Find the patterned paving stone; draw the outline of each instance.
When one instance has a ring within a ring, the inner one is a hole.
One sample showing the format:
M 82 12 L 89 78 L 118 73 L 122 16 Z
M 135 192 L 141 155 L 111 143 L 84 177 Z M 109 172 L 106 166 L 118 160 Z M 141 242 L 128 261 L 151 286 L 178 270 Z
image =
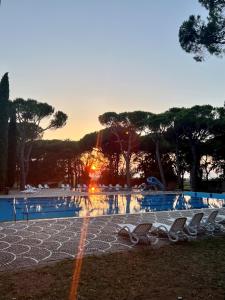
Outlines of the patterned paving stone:
M 10 252 L 16 255 L 21 255 L 19 254 L 27 253 L 30 249 L 30 247 L 25 245 L 18 244 L 15 244 L 11 245 L 8 249 L 7 247 L 7 252 Z
M 26 230 L 19 230 L 17 231 L 17 235 L 18 235 L 24 238 L 29 237 L 35 236 L 34 235 L 34 233 L 30 231 L 25 229 Z
M 15 235 L 6 235 L 5 237 L 0 240 L 3 241 L 10 243 L 15 243 L 20 242 L 23 238 L 21 236 Z
M 96 234 L 98 234 L 102 231 L 100 230 L 88 229 L 88 234 L 93 234 L 91 235 Z M 80 231 L 76 233 L 76 236 L 80 236 L 81 232 L 82 231 Z
M 81 229 L 83 224 L 80 224 L 76 225 L 78 224 L 74 224 L 70 226 L 69 229 L 71 231 L 77 232 L 78 231 Z
M 54 229 L 60 231 L 65 229 L 66 227 L 66 225 L 56 224 L 52 224 L 51 227 L 51 229 Z
M 66 242 L 61 246 L 60 246 L 58 250 L 61 252 L 64 252 L 69 254 L 75 256 L 76 252 L 77 253 L 79 249 L 79 241 L 68 241 L 70 242 Z
M 111 227 L 113 226 L 107 226 L 102 229 L 100 233 L 102 234 L 113 233 L 117 232 L 118 228 L 118 226 L 114 225 L 116 226 Z
M 35 259 L 27 258 L 23 256 L 24 257 L 17 257 L 13 262 L 8 265 L 8 269 L 17 269 L 22 268 L 35 266 L 37 265 L 37 261 L 33 260 Z
M 20 256 L 23 257 L 30 258 L 35 260 L 38 261 L 46 259 L 51 256 L 51 251 L 47 249 L 38 247 L 31 247 L 30 251 Z
M 43 231 L 43 228 L 40 226 L 29 226 L 28 230 L 32 232 L 38 232 L 36 233 L 41 232 Z
M 46 240 L 41 244 L 41 247 L 45 248 L 52 251 L 57 250 L 62 244 L 56 241 L 52 241 Z
M 74 256 L 64 252 L 56 251 L 58 252 L 52 252 L 51 256 L 47 259 L 45 260 L 48 261 L 53 261 L 66 259 L 70 259 L 74 257 Z
M 42 233 L 44 233 L 52 235 L 59 233 L 59 231 L 58 230 L 47 227 L 48 228 L 43 228 Z
M 105 226 L 107 222 L 101 221 L 98 219 L 96 220 L 91 220 L 89 224 L 91 224 L 88 226 L 101 226 L 99 227 Z
M 92 233 L 88 231 L 87 235 L 86 233 L 86 238 L 89 240 L 93 239 L 97 237 L 97 234 Z M 77 233 L 76 235 L 76 239 L 80 239 L 81 235 L 81 233 Z
M 51 235 L 49 234 L 44 233 L 40 232 L 42 233 L 36 233 L 34 234 L 34 238 L 42 240 L 45 240 L 51 237 Z
M 88 232 L 92 233 L 96 232 L 100 232 L 103 228 L 102 226 L 100 227 L 101 226 L 96 227 L 92 226 L 88 226 Z M 81 232 L 83 229 L 84 228 L 81 228 Z
M 12 226 L 15 224 L 11 222 L 12 223 L 6 222 L 1 222 L 1 227 L 3 228 L 7 227 Z
M 132 249 L 132 245 L 129 245 L 131 246 L 125 244 L 119 243 L 113 243 L 110 248 L 111 253 L 112 252 L 123 251 L 131 250 Z
M 70 238 L 68 237 L 64 237 L 66 236 L 61 235 L 58 233 L 53 235 L 47 240 L 50 241 L 56 241 L 62 243 L 70 240 Z
M 59 219 L 57 220 L 57 224 L 58 224 L 66 226 L 71 226 L 74 222 L 68 220 L 64 220 Z
M 16 222 L 18 223 L 14 223 L 12 224 L 12 228 L 19 230 L 21 230 L 27 228 L 28 228 L 29 224 L 30 223 L 25 222 L 27 223 L 23 222 Z
M 3 250 L 10 247 L 10 243 L 4 242 L 5 241 L 0 241 L 0 250 Z
M 122 222 L 128 219 L 126 218 L 128 217 L 124 217 L 124 218 L 115 219 L 114 217 L 111 221 L 112 222 L 108 222 L 112 224 L 117 224 Z
M 95 238 L 101 241 L 108 242 L 113 242 L 117 240 L 116 236 L 111 234 L 100 234 Z
M 84 248 L 86 249 L 91 248 L 97 248 L 101 250 L 105 250 L 109 248 L 110 248 L 110 244 L 107 242 L 106 242 L 99 240 L 93 240 L 91 241 L 90 241 L 88 245 Z
M 86 255 L 96 254 L 95 255 L 104 253 L 104 251 L 98 248 L 91 248 L 87 247 L 84 252 L 85 252 Z
M 13 253 L 2 251 L 0 253 L 0 265 L 8 264 L 12 262 L 14 259 L 15 261 L 16 256 Z
M 7 236 L 5 235 L 7 234 L 4 234 L 0 233 L 0 239 L 1 239 Z
M 5 234 L 13 234 L 17 233 L 17 230 L 12 228 L 2 228 L 2 231 L 1 229 L 0 233 Z
M 42 240 L 33 238 L 25 238 L 19 243 L 21 244 L 29 246 L 37 246 L 41 244 L 42 242 Z
M 43 227 L 50 227 L 51 226 L 51 222 L 43 221 L 36 221 L 35 225 Z
M 61 231 L 61 234 L 66 237 L 70 238 L 74 238 L 76 236 L 76 232 L 68 231 L 68 229 L 64 229 L 66 230 Z

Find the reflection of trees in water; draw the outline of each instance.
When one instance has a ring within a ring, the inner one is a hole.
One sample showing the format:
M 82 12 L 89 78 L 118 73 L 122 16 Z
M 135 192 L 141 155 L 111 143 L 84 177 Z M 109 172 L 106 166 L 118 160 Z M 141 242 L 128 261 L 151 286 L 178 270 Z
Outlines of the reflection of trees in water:
M 75 202 L 74 201 L 73 197 L 58 197 L 52 198 L 39 199 L 41 198 L 25 198 L 21 201 L 16 201 L 16 199 L 13 203 L 13 207 L 14 211 L 20 209 L 20 210 L 23 215 L 25 214 L 29 216 L 29 215 L 33 213 L 37 216 L 39 217 L 44 216 L 50 217 L 54 214 L 59 214 L 54 217 L 66 216 L 66 214 L 71 215 L 72 212 L 73 216 L 78 216 L 81 209 L 81 206 L 79 205 Z
M 125 196 L 126 200 L 126 204 L 124 206 L 123 198 L 123 196 L 119 204 L 119 195 L 117 194 L 115 195 L 109 195 L 107 199 L 106 200 L 108 204 L 107 214 L 113 214 L 126 213 L 130 213 L 131 195 L 127 195 Z M 121 206 L 123 205 L 124 207 Z
M 127 214 L 130 213 L 130 207 L 131 199 L 131 195 L 126 195 L 126 212 Z
M 92 205 L 91 198 L 90 200 L 89 196 L 74 196 L 74 200 L 73 200 L 75 204 L 76 205 L 81 208 L 79 209 L 81 210 L 85 209 L 88 213 L 90 213 L 94 210 Z
M 107 214 L 118 214 L 119 212 L 119 206 L 118 199 L 118 195 L 109 195 L 107 201 L 109 206 L 107 210 Z

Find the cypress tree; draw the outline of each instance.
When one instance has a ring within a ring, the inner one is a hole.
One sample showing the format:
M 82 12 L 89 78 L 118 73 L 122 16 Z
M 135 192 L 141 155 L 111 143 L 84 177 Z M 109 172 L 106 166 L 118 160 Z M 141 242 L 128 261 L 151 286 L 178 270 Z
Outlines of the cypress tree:
M 12 102 L 10 104 L 10 119 L 8 131 L 8 157 L 7 184 L 8 187 L 12 187 L 15 182 L 16 170 L 16 160 L 17 150 L 16 152 L 17 146 L 17 135 L 16 116 L 16 112 Z
M 7 177 L 7 166 L 8 146 L 8 117 L 9 95 L 9 86 L 8 73 L 6 73 L 2 78 L 0 82 L 0 191 L 4 191 Z

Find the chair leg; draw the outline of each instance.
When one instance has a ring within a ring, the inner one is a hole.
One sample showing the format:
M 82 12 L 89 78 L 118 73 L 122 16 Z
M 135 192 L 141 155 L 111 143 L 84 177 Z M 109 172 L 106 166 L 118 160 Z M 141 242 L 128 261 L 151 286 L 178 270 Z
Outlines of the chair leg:
M 129 234 L 131 242 L 135 245 L 138 244 L 140 239 L 139 238 L 136 234 L 130 233 Z

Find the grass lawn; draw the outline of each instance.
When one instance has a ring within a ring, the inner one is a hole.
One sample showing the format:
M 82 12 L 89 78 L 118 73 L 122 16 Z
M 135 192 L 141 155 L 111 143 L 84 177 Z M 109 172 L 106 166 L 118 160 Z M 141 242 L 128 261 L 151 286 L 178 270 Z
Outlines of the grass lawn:
M 134 251 L 123 253 L 117 253 L 98 256 L 89 256 L 84 259 L 81 274 L 78 294 L 78 299 L 110 300 L 113 299 L 124 300 L 141 299 L 177 299 L 178 295 L 186 299 L 225 299 L 225 238 L 223 237 L 168 246 L 154 250 L 139 247 Z M 71 279 L 73 272 L 74 262 L 69 260 L 43 267 L 39 267 L 35 269 L 1 273 L 0 276 L 0 299 L 36 299 L 40 300 L 47 299 L 56 300 L 68 299 L 69 295 Z

